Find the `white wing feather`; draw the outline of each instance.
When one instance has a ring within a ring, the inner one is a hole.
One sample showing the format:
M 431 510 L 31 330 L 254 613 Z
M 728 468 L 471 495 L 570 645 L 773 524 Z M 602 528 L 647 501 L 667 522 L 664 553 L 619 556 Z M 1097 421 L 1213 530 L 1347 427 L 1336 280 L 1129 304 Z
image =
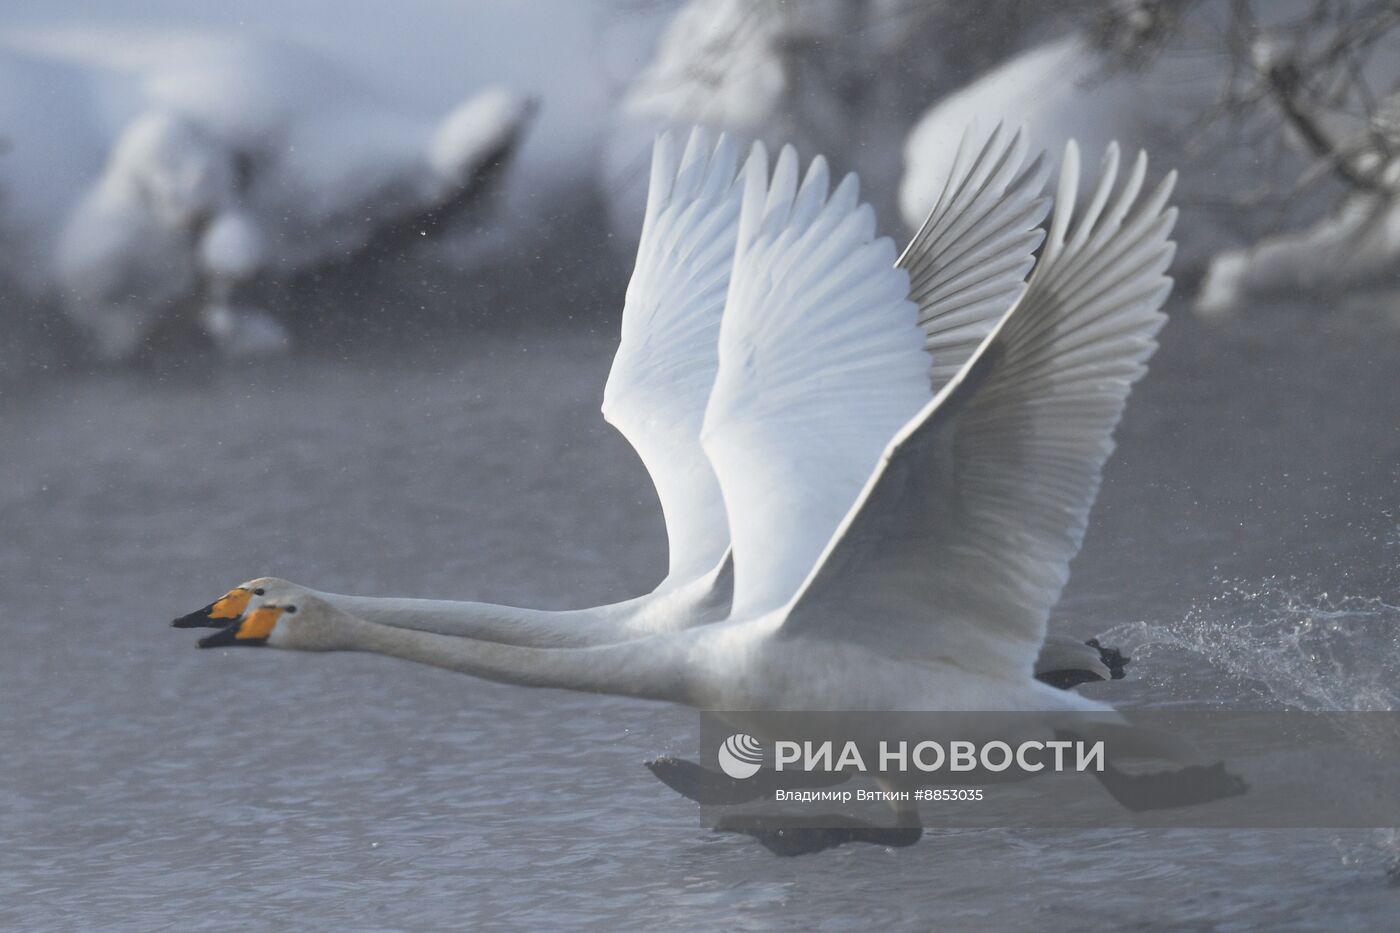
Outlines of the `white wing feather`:
M 682 153 L 669 133 L 655 143 L 647 206 L 634 272 L 627 291 L 619 345 L 604 393 L 603 414 L 633 445 L 653 479 L 666 521 L 669 549 L 668 585 L 679 584 L 713 570 L 728 549 L 729 537 L 720 487 L 700 444 L 701 426 L 718 365 L 717 340 L 728 287 L 739 218 L 741 189 L 736 183 L 736 157 L 733 143 L 722 135 L 717 141 L 697 128 Z
M 739 242 L 719 339 L 719 370 L 706 413 L 702 441 L 723 488 L 735 558 L 733 613 L 744 616 L 786 603 L 875 464 L 885 440 L 928 399 L 928 362 L 914 304 L 908 300 L 908 275 L 894 266 L 896 251 L 890 239 L 876 239 L 873 210 L 858 200 L 858 180 L 851 174 L 831 193 L 825 159 L 814 158 L 799 189 L 796 153 L 788 146 L 779 155 L 770 184 L 761 145 L 745 167 Z
M 781 631 L 789 637 L 826 637 L 899 657 L 936 658 L 994 676 L 1030 676 L 1048 616 L 1068 577 L 1068 564 L 1078 549 L 1131 385 L 1143 374 L 1165 316 L 1159 311 L 1172 285 L 1164 274 L 1174 250 L 1168 236 L 1176 213 L 1165 207 L 1175 176 L 1170 176 L 1134 211 L 1147 167 L 1141 154 L 1123 189 L 1111 198 L 1118 162 L 1117 147 L 1109 147 L 1098 188 L 1085 216 L 1069 231 L 1078 175 L 1078 154 L 1068 148 L 1047 247 L 1024 295 L 956 377 L 892 440 L 880 464 L 786 614 Z
M 926 335 L 925 348 L 932 358 L 932 394 L 938 391 L 958 372 L 998 321 L 1022 293 L 1044 232 L 1038 227 L 1048 210 L 1050 200 L 1042 195 L 1047 172 L 1040 157 L 1022 171 L 1027 148 L 1022 131 L 1010 135 L 999 125 L 978 150 L 971 146 L 977 130 L 968 129 L 961 141 L 949 176 L 933 208 L 897 263 L 910 274 L 910 298 L 920 306 L 919 322 Z
M 1026 151 L 1020 133 L 1009 136 L 999 128 L 979 149 L 965 141 L 943 195 L 896 265 L 891 241 L 874 237 L 873 211 L 859 202 L 857 179 L 851 174 L 830 194 L 826 162 L 816 157 L 799 189 L 796 154 L 784 148 L 769 182 L 766 157 L 757 146 L 744 171 L 744 201 L 728 304 L 720 330 L 720 367 L 706 416 L 703 442 L 723 488 L 735 553 L 734 613 L 751 616 L 789 601 L 868 478 L 890 437 L 959 368 L 1020 292 L 1042 233 L 1035 228 L 1046 208 L 1039 162 L 1018 175 Z

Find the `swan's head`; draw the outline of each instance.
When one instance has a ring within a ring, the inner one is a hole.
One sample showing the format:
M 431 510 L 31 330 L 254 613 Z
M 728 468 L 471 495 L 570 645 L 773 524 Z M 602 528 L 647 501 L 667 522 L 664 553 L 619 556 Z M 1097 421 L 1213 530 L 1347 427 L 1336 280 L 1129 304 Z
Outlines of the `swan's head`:
M 246 646 L 252 647 L 265 646 L 304 650 L 331 650 L 341 646 L 337 635 L 338 627 L 350 617 L 315 596 L 304 595 L 293 597 L 272 598 L 266 597 L 255 599 L 251 608 L 236 621 L 199 641 L 199 648 Z
M 302 596 L 308 592 L 305 588 L 281 579 L 269 577 L 260 577 L 237 586 L 203 608 L 176 619 L 171 623 L 173 627 L 182 628 L 206 627 L 211 628 L 222 628 L 230 625 L 244 614 L 253 599 L 268 600 Z

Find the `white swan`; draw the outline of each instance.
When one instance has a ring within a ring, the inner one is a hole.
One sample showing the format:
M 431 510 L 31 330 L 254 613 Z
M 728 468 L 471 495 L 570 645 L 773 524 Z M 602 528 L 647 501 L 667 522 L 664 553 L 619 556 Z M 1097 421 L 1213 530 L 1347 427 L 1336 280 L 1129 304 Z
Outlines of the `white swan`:
M 621 603 L 570 611 L 544 611 L 471 602 L 350 596 L 320 592 L 267 576 L 240 585 L 204 608 L 175 621 L 178 627 L 217 626 L 236 620 L 252 597 L 314 595 L 369 621 L 517 644 L 555 646 L 599 644 L 722 620 L 730 611 L 729 535 L 721 490 L 699 439 L 718 363 L 717 341 L 738 235 L 740 196 L 733 144 L 722 135 L 717 143 L 697 129 L 682 152 L 668 134 L 659 138 L 654 152 L 648 203 L 635 269 L 624 306 L 621 339 L 605 391 L 603 413 L 634 445 L 654 481 L 666 521 L 670 558 L 669 575 L 654 592 Z M 942 197 L 897 263 L 908 271 L 927 350 L 934 358 L 930 381 L 926 356 L 905 359 L 906 399 L 925 400 L 948 379 L 1019 292 L 1041 234 L 1035 227 L 1045 208 L 1042 177 L 1035 167 L 1018 175 L 1026 149 L 1021 137 L 998 128 L 979 149 L 964 142 Z M 816 489 L 828 507 L 800 532 L 812 554 L 821 547 L 856 494 L 878 447 L 902 418 L 884 418 L 884 427 L 866 432 L 859 447 L 838 453 L 837 441 L 808 453 L 806 469 L 817 474 L 845 473 L 839 484 L 827 476 Z M 1060 686 L 1122 675 L 1121 656 L 1068 638 L 1050 638 L 1037 672 Z M 913 309 L 903 309 L 886 337 L 903 348 L 916 333 Z M 861 398 L 826 394 L 823 401 L 850 423 L 861 416 Z M 795 177 L 796 155 L 786 151 L 776 181 Z M 852 175 L 837 194 L 854 205 L 857 185 Z M 799 578 L 790 575 L 782 585 L 794 590 Z M 825 163 L 818 158 L 813 169 L 825 178 Z M 875 354 L 862 365 L 882 365 Z
M 201 641 L 202 646 L 264 644 L 293 650 L 366 650 L 501 681 L 670 701 L 706 709 L 759 711 L 730 716 L 763 736 L 762 710 L 1112 711 L 1110 706 L 1036 682 L 1031 674 L 1051 610 L 1067 580 L 1131 385 L 1144 373 L 1162 323 L 1175 210 L 1167 207 L 1174 174 L 1139 204 L 1147 165 L 1142 154 L 1117 193 L 1118 152 L 1111 146 L 1084 217 L 1070 229 L 1079 171 L 1076 148 L 1070 144 L 1063 160 L 1055 214 L 1043 254 L 1026 291 L 933 399 L 914 408 L 869 466 L 862 492 L 817 554 L 789 529 L 814 523 L 831 505 L 786 472 L 800 469 L 805 452 L 840 436 L 844 452 L 916 401 L 922 349 L 917 333 L 888 341 L 889 320 L 905 301 L 899 278 L 870 234 L 868 216 L 843 185 L 828 199 L 820 162 L 797 190 L 794 160 L 784 153 L 769 184 L 764 159 L 746 165 L 739 245 L 719 345 L 720 361 L 702 437 L 723 491 L 734 541 L 735 611 L 725 622 L 585 648 L 531 648 L 384 626 L 356 618 L 317 598 L 255 600 L 240 621 Z M 822 405 L 824 393 L 861 393 L 858 421 L 843 424 Z M 841 837 L 907 842 L 918 818 L 904 807 L 896 837 L 860 834 Z M 880 365 L 851 374 L 875 354 Z

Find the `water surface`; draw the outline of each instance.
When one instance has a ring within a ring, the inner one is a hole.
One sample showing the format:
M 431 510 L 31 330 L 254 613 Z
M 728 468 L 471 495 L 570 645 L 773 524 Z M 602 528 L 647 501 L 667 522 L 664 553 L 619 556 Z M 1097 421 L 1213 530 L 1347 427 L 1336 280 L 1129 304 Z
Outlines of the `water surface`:
M 454 928 L 476 921 L 546 926 L 799 928 L 1275 929 L 1388 927 L 1400 913 L 1400 891 L 1385 879 L 1395 837 L 1360 832 L 942 832 L 899 852 L 858 845 L 800 859 L 779 860 L 749 840 L 702 831 L 695 808 L 653 780 L 640 763 L 662 752 L 691 755 L 692 715 L 644 703 L 508 687 L 372 656 L 193 650 L 193 636 L 165 625 L 243 579 L 269 572 L 329 590 L 483 599 L 549 607 L 588 605 L 643 591 L 666 566 L 661 519 L 640 464 L 596 412 L 613 346 L 610 335 L 535 333 L 476 337 L 343 359 L 310 353 L 210 372 L 197 359 L 142 373 L 98 373 L 6 391 L 0 406 L 0 637 L 0 839 L 0 925 L 29 929 Z M 1393 709 L 1399 684 L 1400 331 L 1376 318 L 1306 309 L 1262 309 L 1245 322 L 1209 328 L 1179 312 L 1119 434 L 1120 445 L 1055 628 L 1087 637 L 1107 631 L 1138 656 L 1129 680 L 1092 689 L 1125 707 L 1196 703 Z

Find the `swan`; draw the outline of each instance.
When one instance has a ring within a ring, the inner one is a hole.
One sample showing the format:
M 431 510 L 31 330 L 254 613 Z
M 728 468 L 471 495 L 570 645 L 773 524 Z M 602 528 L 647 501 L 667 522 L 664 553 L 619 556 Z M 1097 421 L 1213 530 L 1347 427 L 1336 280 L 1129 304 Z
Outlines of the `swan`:
M 718 363 L 718 336 L 739 234 L 741 189 L 733 141 L 696 129 L 682 151 L 670 133 L 659 137 L 654 150 L 647 206 L 635 267 L 624 304 L 620 342 L 604 393 L 603 414 L 635 447 L 656 486 L 666 524 L 670 558 L 667 576 L 653 592 L 617 603 L 577 610 L 545 611 L 473 602 L 352 596 L 318 591 L 269 576 L 249 581 L 173 623 L 177 627 L 221 626 L 238 619 L 252 598 L 318 597 L 368 621 L 515 644 L 564 647 L 599 644 L 721 621 L 731 613 L 730 529 L 720 486 L 699 438 Z M 944 383 L 1019 292 L 1042 233 L 1036 228 L 1046 208 L 1039 162 L 1020 172 L 1027 148 L 1022 135 L 998 128 L 977 148 L 966 134 L 940 200 L 895 265 L 909 273 L 908 295 L 918 306 L 917 321 L 904 307 L 890 324 L 901 343 L 921 327 L 926 355 L 905 359 L 907 394 L 926 401 Z M 844 472 L 839 483 L 826 477 L 814 488 L 831 503 L 800 531 L 815 554 L 863 483 L 865 469 L 897 422 L 886 418 L 884 429 L 864 435 L 844 458 L 833 456 L 835 444 L 807 452 L 806 470 L 815 474 Z M 1036 671 L 1045 681 L 1067 688 L 1090 680 L 1122 678 L 1125 659 L 1115 651 L 1062 636 L 1049 637 Z M 861 399 L 827 394 L 822 400 L 850 422 L 860 417 Z M 780 159 L 780 179 L 795 171 L 795 155 L 789 148 Z M 854 202 L 859 185 L 850 175 L 837 195 Z M 813 171 L 825 178 L 826 163 L 818 157 Z M 864 366 L 881 365 L 875 355 Z
M 929 402 L 917 402 L 923 349 L 919 334 L 889 327 L 906 302 L 902 273 L 887 261 L 847 183 L 828 196 L 822 166 L 815 162 L 798 190 L 795 159 L 784 152 L 769 182 L 766 157 L 747 162 L 734 269 L 718 342 L 719 364 L 700 437 L 724 494 L 733 547 L 734 592 L 730 616 L 722 622 L 585 647 L 551 648 L 508 644 L 389 626 L 361 619 L 318 597 L 254 598 L 238 621 L 201 640 L 200 647 L 265 645 L 290 650 L 371 652 L 514 684 L 620 695 L 720 711 L 725 718 L 762 737 L 767 711 L 986 711 L 1113 714 L 1111 705 L 1037 682 L 1032 673 L 1050 612 L 1068 579 L 1131 386 L 1145 373 L 1170 285 L 1173 172 L 1143 199 L 1147 159 L 1141 152 L 1120 188 L 1118 147 L 1110 145 L 1084 216 L 1072 223 L 1080 170 L 1077 146 L 1066 147 L 1046 246 L 1026 289 Z M 809 450 L 843 431 L 842 452 L 850 449 L 915 403 L 869 466 L 859 494 L 804 568 L 811 543 L 789 529 L 818 523 L 832 504 L 799 481 L 782 483 Z M 788 855 L 856 840 L 906 846 L 921 834 L 916 808 L 896 803 L 896 825 L 787 832 L 751 825 L 733 827 Z M 823 405 L 825 393 L 861 393 L 853 423 Z M 1244 792 L 1223 770 L 1199 800 Z

